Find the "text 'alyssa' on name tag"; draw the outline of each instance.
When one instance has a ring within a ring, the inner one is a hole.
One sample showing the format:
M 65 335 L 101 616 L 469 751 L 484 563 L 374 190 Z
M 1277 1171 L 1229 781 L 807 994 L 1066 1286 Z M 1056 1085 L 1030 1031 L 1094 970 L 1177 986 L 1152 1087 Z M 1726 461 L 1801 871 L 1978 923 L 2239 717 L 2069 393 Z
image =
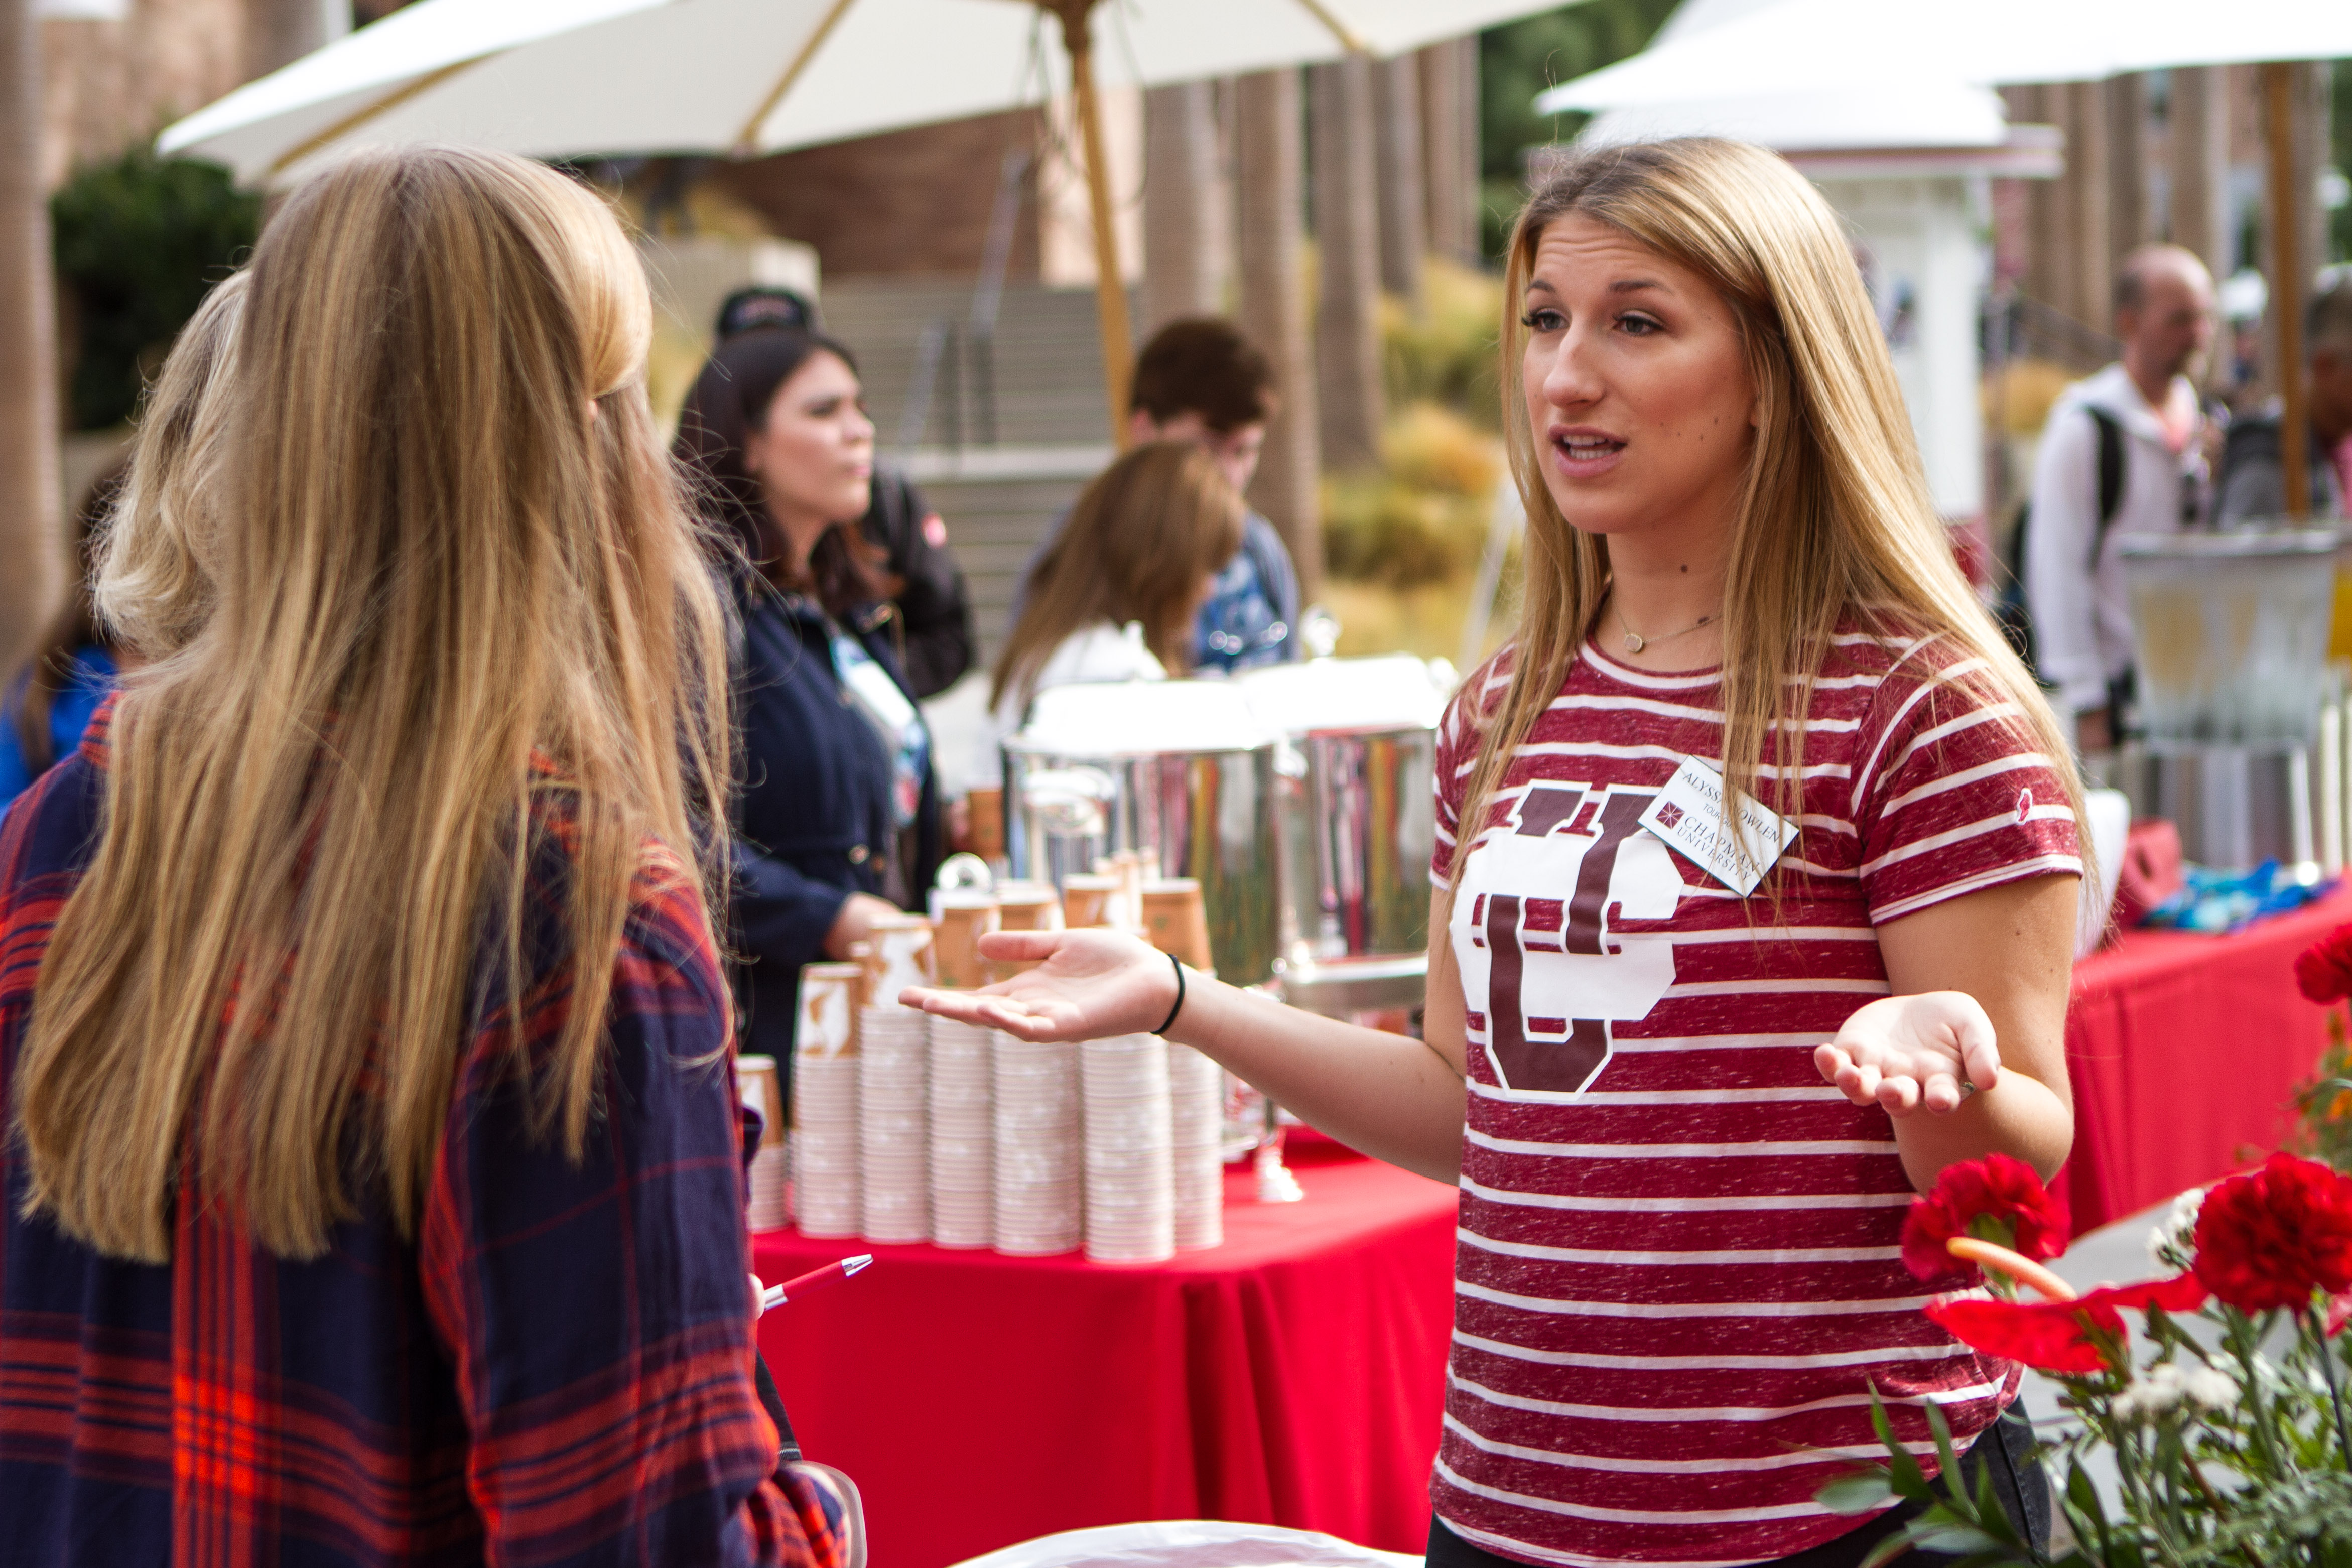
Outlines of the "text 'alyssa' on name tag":
M 1798 825 L 1750 796 L 1740 799 L 1737 834 L 1726 828 L 1722 777 L 1703 763 L 1688 758 L 1639 820 L 1641 826 L 1689 858 L 1743 898 L 1749 894 L 1798 832 Z

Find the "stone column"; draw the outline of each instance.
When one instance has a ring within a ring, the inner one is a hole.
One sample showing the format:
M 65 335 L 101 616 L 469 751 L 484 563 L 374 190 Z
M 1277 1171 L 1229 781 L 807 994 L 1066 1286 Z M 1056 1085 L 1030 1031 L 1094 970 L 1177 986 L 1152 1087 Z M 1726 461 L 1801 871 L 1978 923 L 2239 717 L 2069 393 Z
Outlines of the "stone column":
M 1425 206 L 1427 210 L 1429 254 L 1468 266 L 1480 260 L 1479 177 L 1476 79 L 1476 38 L 1473 37 L 1430 45 L 1415 54 L 1420 66 Z
M 1319 523 L 1320 451 L 1314 365 L 1306 303 L 1303 220 L 1304 157 L 1300 77 L 1296 69 L 1242 76 L 1236 83 L 1238 326 L 1267 355 L 1273 366 L 1280 405 L 1268 426 L 1264 454 L 1247 499 L 1281 531 L 1297 568 L 1305 603 L 1320 591 L 1323 562 Z
M 1196 81 L 1152 89 L 1146 95 L 1143 243 L 1142 331 L 1145 338 L 1171 321 L 1183 317 L 1218 314 L 1223 311 L 1230 268 L 1229 204 L 1216 121 L 1213 83 Z
M 1312 68 L 1312 203 L 1319 262 L 1319 300 L 1315 331 L 1323 458 L 1328 467 L 1343 470 L 1378 463 L 1383 405 L 1379 331 L 1378 209 L 1373 149 L 1370 61 L 1358 55 Z
M 43 132 L 40 25 L 34 0 L 0 0 L 0 669 L 14 669 L 54 612 L 65 575 L 60 519 L 54 281 L 41 151 Z
M 1429 223 L 1424 190 L 1423 138 L 1419 60 L 1409 54 L 1380 61 L 1374 68 L 1381 284 L 1386 290 L 1418 303 Z
M 2176 68 L 2171 71 L 2168 119 L 2169 195 L 2167 232 L 2171 242 L 2200 255 L 2218 281 L 2229 270 L 2231 239 L 2229 230 L 2229 129 L 2226 77 L 2221 67 Z M 2226 344 L 2216 343 L 2216 361 L 2226 358 Z

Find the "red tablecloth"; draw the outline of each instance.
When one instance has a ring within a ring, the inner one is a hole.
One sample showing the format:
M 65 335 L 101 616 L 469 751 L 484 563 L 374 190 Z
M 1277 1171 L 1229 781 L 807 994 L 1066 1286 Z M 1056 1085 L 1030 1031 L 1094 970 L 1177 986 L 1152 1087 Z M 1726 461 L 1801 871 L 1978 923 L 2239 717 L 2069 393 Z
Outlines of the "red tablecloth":
M 879 1565 L 936 1568 L 1042 1533 L 1130 1521 L 1207 1517 L 1319 1530 L 1387 1550 L 1419 1552 L 1427 1533 L 1426 1482 L 1438 1436 L 1451 1310 L 1454 1189 L 1328 1147 L 1294 1155 L 1306 1202 L 1260 1206 L 1243 1175 L 1229 1176 L 1225 1245 L 1155 1266 L 1118 1266 L 805 1238 L 790 1230 L 754 1237 L 755 1269 L 772 1282 L 852 1252 L 874 1251 L 877 1264 L 851 1281 L 767 1315 L 761 1339 L 805 1452 L 845 1469 L 863 1489 Z
M 2192 1185 L 2213 1180 L 2277 1147 L 2291 1125 L 2290 1094 L 2311 1075 L 2326 1042 L 2325 1015 L 2297 993 L 2291 966 L 2297 952 L 2352 917 L 2352 887 L 2309 907 L 2222 938 L 2142 929 L 2075 965 L 2067 1029 L 2069 1067 L 2077 1110 L 2074 1153 L 2060 1181 L 2070 1200 L 2076 1235 L 2135 1212 Z

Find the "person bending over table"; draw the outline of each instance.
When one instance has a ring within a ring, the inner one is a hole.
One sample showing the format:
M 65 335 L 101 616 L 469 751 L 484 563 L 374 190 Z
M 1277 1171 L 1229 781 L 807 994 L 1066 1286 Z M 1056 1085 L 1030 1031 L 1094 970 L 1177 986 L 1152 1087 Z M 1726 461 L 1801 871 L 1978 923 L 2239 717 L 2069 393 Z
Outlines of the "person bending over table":
M 358 153 L 291 194 L 257 247 L 240 334 L 226 457 L 199 506 L 203 595 L 157 610 L 172 625 L 202 604 L 184 648 L 135 673 L 0 825 L 0 1566 L 79 1568 L 145 1563 L 712 1563 L 821 1568 L 853 1563 L 847 1493 L 822 1468 L 786 1462 L 760 1402 L 729 1006 L 703 890 L 724 867 L 725 824 L 707 819 L 729 776 L 724 609 L 677 502 L 642 386 L 652 308 L 636 255 L 601 201 L 543 165 L 499 153 L 428 148 Z M 184 537 L 107 555 L 163 569 L 154 591 L 172 600 Z
M 996 744 L 1019 727 L 1032 700 L 1042 690 L 1065 684 L 1184 676 L 1192 669 L 1193 620 L 1223 565 L 1240 546 L 1246 508 L 1212 455 L 1190 442 L 1158 442 L 1132 449 L 1087 486 L 1061 530 L 1033 567 L 1028 597 L 993 670 L 985 756 L 977 760 L 972 777 L 990 776 L 997 771 Z
M 1933 1402 L 2028 1531 L 2047 1530 L 2048 1497 L 2009 1419 L 2020 1370 L 1955 1342 L 1917 1309 L 1960 1279 L 1918 1282 L 1897 1256 L 1906 1204 L 1948 1163 L 2000 1150 L 2052 1173 L 2073 1133 L 2062 1037 L 2078 884 L 2077 781 L 2056 720 L 1965 582 L 1929 501 L 1895 373 L 1838 218 L 1801 176 L 1764 150 L 1689 138 L 1580 153 L 1528 202 L 1508 250 L 1508 445 L 1529 518 L 1525 616 L 1512 643 L 1465 682 L 1441 727 L 1426 1044 L 1264 1005 L 1111 931 L 994 934 L 984 951 L 1044 965 L 980 994 L 908 993 L 926 1008 L 1040 1040 L 1155 1030 L 1203 1049 L 1329 1134 L 1462 1189 L 1454 1331 L 1429 1551 L 1431 1563 L 1857 1563 L 1897 1521 L 1837 1516 L 1814 1500 L 1822 1485 L 1878 1451 L 1868 1414 L 1874 1385 L 1917 1452 Z M 1719 790 L 1736 800 L 1769 875 L 1714 851 Z
M 718 346 L 688 395 L 673 449 L 718 536 L 740 547 L 725 563 L 741 624 L 733 689 L 744 755 L 735 803 L 738 837 L 730 913 L 737 946 L 751 960 L 738 972 L 746 1049 L 775 1057 L 789 1075 L 799 968 L 820 958 L 842 958 L 883 917 L 919 904 L 940 858 L 940 814 L 928 732 L 903 672 L 898 619 L 880 552 L 853 526 L 869 505 L 875 436 L 851 353 L 822 333 L 778 327 L 742 332 Z

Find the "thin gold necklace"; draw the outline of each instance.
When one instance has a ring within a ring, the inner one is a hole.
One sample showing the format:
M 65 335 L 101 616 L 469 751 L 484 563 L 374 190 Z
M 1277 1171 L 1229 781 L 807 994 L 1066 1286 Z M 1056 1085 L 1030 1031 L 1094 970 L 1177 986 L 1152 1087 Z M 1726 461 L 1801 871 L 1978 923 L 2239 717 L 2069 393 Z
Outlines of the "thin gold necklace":
M 1610 608 L 1619 622 L 1622 634 L 1622 642 L 1627 654 L 1638 655 L 1649 647 L 1675 640 L 1714 623 L 1717 616 L 1713 614 L 1703 616 L 1694 624 L 1675 632 L 1654 637 L 1645 637 L 1633 630 L 1623 617 L 1621 607 L 1616 605 L 1612 595 Z

